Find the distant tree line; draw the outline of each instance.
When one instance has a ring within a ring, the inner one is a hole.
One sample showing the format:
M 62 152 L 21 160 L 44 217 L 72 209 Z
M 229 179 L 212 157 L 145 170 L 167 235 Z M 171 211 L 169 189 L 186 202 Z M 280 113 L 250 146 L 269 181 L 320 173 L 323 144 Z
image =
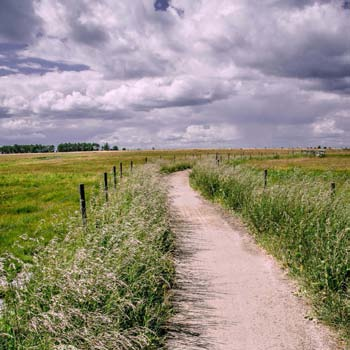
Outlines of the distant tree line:
M 101 146 L 99 144 L 95 143 L 62 143 L 57 146 L 57 152 L 69 152 L 90 151 L 97 151 L 101 150 L 103 151 L 116 150 L 120 149 L 116 146 L 111 147 L 108 143 L 106 143 Z
M 15 145 L 10 145 L 0 146 L 0 153 L 4 154 L 25 153 L 50 153 L 55 151 L 55 149 L 54 145 L 47 145 L 35 144 L 23 145 L 13 144 Z
M 97 151 L 101 150 L 104 151 L 108 151 L 112 150 L 115 151 L 119 150 L 118 146 L 110 146 L 107 142 L 101 146 L 97 143 L 62 143 L 57 146 L 57 152 L 70 152 L 93 151 Z M 0 153 L 6 154 L 23 153 L 48 153 L 55 152 L 55 145 L 43 145 L 39 144 L 21 145 L 16 144 L 14 145 L 10 145 L 0 146 Z
M 57 146 L 57 151 L 60 152 L 70 152 L 89 151 L 96 151 L 100 150 L 100 145 L 96 143 L 62 143 Z

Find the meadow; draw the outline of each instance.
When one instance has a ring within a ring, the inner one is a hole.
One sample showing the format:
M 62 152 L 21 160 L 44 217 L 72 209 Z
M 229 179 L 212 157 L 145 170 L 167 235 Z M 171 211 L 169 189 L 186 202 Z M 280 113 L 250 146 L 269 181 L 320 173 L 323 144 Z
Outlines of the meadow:
M 102 188 L 103 172 L 108 172 L 111 180 L 112 167 L 116 166 L 119 172 L 119 163 L 123 162 L 124 172 L 126 176 L 130 171 L 130 162 L 133 161 L 136 167 L 147 162 L 163 162 L 173 163 L 182 160 L 204 159 L 208 157 L 214 157 L 219 150 L 156 150 L 152 151 L 85 152 L 69 153 L 0 155 L 0 255 L 6 253 L 12 254 L 21 261 L 28 262 L 32 261 L 32 256 L 54 237 L 63 237 L 67 228 L 65 217 L 78 216 L 79 204 L 79 198 L 78 187 L 80 183 L 85 183 L 87 201 Z M 293 154 L 298 155 L 299 150 L 265 150 L 229 150 L 221 151 L 225 159 L 229 156 L 241 157 L 247 154 L 259 155 L 263 156 L 277 152 L 282 155 Z
M 124 176 L 130 174 L 130 164 L 131 160 L 136 167 L 146 162 L 153 162 L 167 159 L 173 161 L 175 157 L 185 157 L 185 151 L 115 152 L 90 152 L 46 154 L 0 155 L 0 254 L 11 253 L 24 262 L 31 262 L 33 254 L 54 237 L 63 237 L 66 231 L 65 218 L 78 215 L 79 207 L 79 196 L 78 187 L 80 183 L 84 183 L 88 202 L 101 188 L 104 171 L 108 172 L 110 181 L 112 180 L 112 169 L 115 165 L 119 173 L 119 162 L 123 163 Z

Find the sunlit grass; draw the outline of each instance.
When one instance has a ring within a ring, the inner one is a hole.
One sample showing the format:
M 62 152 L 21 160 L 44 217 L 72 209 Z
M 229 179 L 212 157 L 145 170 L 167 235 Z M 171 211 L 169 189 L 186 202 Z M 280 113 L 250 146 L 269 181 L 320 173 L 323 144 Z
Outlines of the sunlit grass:
M 278 169 L 289 169 L 295 167 L 301 168 L 306 170 L 335 171 L 348 171 L 350 174 L 350 156 L 339 156 L 331 155 L 324 158 L 311 157 L 304 157 L 289 159 L 283 159 L 253 160 L 250 162 L 253 167 L 261 168 Z

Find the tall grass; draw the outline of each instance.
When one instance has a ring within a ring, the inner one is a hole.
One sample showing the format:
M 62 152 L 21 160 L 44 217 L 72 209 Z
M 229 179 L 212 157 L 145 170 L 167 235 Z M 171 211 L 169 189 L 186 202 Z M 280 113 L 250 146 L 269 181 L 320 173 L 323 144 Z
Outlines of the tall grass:
M 192 168 L 195 162 L 193 161 L 180 161 L 173 163 L 167 163 L 162 165 L 160 169 L 161 173 L 166 174 L 168 174 L 176 172 L 185 170 L 190 169 Z
M 23 269 L 21 276 L 11 283 L 5 281 L 10 268 L 3 269 L 2 283 L 7 285 L 5 304 L 0 320 L 0 350 L 101 349 L 159 349 L 163 345 L 165 324 L 172 311 L 168 298 L 174 275 L 174 268 L 171 254 L 173 239 L 169 226 L 165 193 L 153 169 L 137 171 L 120 185 L 119 190 L 111 195 L 108 204 L 104 203 L 103 196 L 94 198 L 91 204 L 94 209 L 89 214 L 87 228 L 82 228 L 75 219 L 71 221 L 69 230 L 63 240 L 52 240 L 41 253 L 34 257 L 34 264 Z
M 330 190 L 331 173 L 322 176 L 315 173 L 308 174 L 302 170 L 286 171 L 277 170 L 270 173 L 271 182 L 264 191 L 263 172 L 243 165 L 235 167 L 229 165 L 218 167 L 207 164 L 195 166 L 191 174 L 191 182 L 207 197 L 222 202 L 225 206 L 240 213 L 251 226 L 258 242 L 281 261 L 292 274 L 300 277 L 313 299 L 315 309 L 319 317 L 329 323 L 340 327 L 349 338 L 350 334 L 350 182 L 343 179 L 334 196 Z

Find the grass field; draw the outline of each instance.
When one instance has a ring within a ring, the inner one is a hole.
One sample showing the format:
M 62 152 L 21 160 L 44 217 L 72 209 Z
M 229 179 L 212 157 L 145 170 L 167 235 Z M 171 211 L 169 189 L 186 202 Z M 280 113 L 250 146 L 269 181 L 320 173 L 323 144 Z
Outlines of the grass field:
M 20 277 L 11 282 L 3 280 L 3 272 L 1 268 L 1 281 L 6 287 L 3 307 L 0 314 L 0 350 L 16 350 L 101 349 L 150 350 L 161 349 L 164 344 L 164 339 L 166 323 L 172 313 L 172 306 L 169 300 L 169 292 L 173 284 L 174 270 L 172 254 L 173 238 L 169 225 L 166 193 L 156 170 L 148 166 L 134 171 L 133 175 L 123 180 L 118 190 L 110 193 L 108 205 L 105 202 L 103 194 L 96 195 L 91 206 L 87 224 L 84 228 L 76 222 L 71 222 L 63 240 L 52 239 L 35 257 L 33 263 L 24 266 Z
M 246 150 L 237 149 L 233 150 L 188 150 L 154 151 L 116 152 L 93 152 L 15 155 L 0 155 L 0 255 L 4 253 L 10 253 L 24 261 L 30 261 L 34 252 L 54 237 L 64 235 L 65 230 L 63 218 L 67 216 L 76 216 L 79 209 L 78 184 L 85 183 L 88 200 L 101 187 L 103 172 L 112 172 L 112 168 L 115 164 L 119 171 L 119 163 L 123 162 L 125 173 L 129 171 L 131 159 L 135 165 L 144 164 L 146 156 L 149 162 L 160 161 L 174 163 L 174 156 L 179 160 L 189 161 L 195 158 L 200 159 L 213 158 L 218 151 L 225 162 L 229 158 L 237 163 L 246 162 L 257 168 L 287 169 L 295 166 L 306 169 L 321 170 L 340 170 L 340 174 L 346 173 L 350 168 L 350 159 L 345 152 L 327 151 L 331 154 L 339 154 L 321 159 L 315 158 L 302 158 L 299 150 L 278 149 Z M 269 159 L 277 156 L 282 159 Z
M 63 219 L 67 216 L 76 216 L 79 209 L 79 200 L 78 187 L 81 182 L 86 185 L 87 201 L 100 188 L 104 172 L 112 173 L 112 167 L 116 165 L 119 173 L 119 163 L 122 161 L 125 175 L 130 171 L 130 160 L 134 162 L 135 166 L 145 163 L 145 157 L 152 161 L 168 159 L 173 161 L 174 153 L 179 157 L 186 155 L 184 151 L 170 152 L 93 152 L 23 155 L 0 155 L 0 255 L 4 253 L 10 253 L 14 254 L 23 261 L 30 261 L 34 252 L 44 244 L 54 237 L 63 235 L 66 230 Z
M 129 171 L 131 159 L 135 165 L 144 164 L 146 156 L 149 162 L 162 161 L 174 162 L 174 158 L 190 160 L 193 156 L 202 157 L 212 156 L 218 151 L 214 150 L 175 150 L 171 151 L 145 151 L 123 152 L 90 152 L 43 154 L 0 155 L 0 255 L 4 253 L 10 253 L 24 261 L 30 261 L 35 251 L 55 237 L 64 235 L 65 229 L 63 219 L 68 216 L 76 216 L 79 209 L 78 184 L 85 183 L 88 199 L 100 188 L 104 171 L 111 173 L 113 165 L 119 170 L 119 163 L 123 162 L 125 174 Z M 230 150 L 224 152 L 239 156 L 249 151 L 239 150 Z M 270 154 L 272 150 L 261 150 L 262 154 Z M 279 152 L 287 153 L 286 149 Z

